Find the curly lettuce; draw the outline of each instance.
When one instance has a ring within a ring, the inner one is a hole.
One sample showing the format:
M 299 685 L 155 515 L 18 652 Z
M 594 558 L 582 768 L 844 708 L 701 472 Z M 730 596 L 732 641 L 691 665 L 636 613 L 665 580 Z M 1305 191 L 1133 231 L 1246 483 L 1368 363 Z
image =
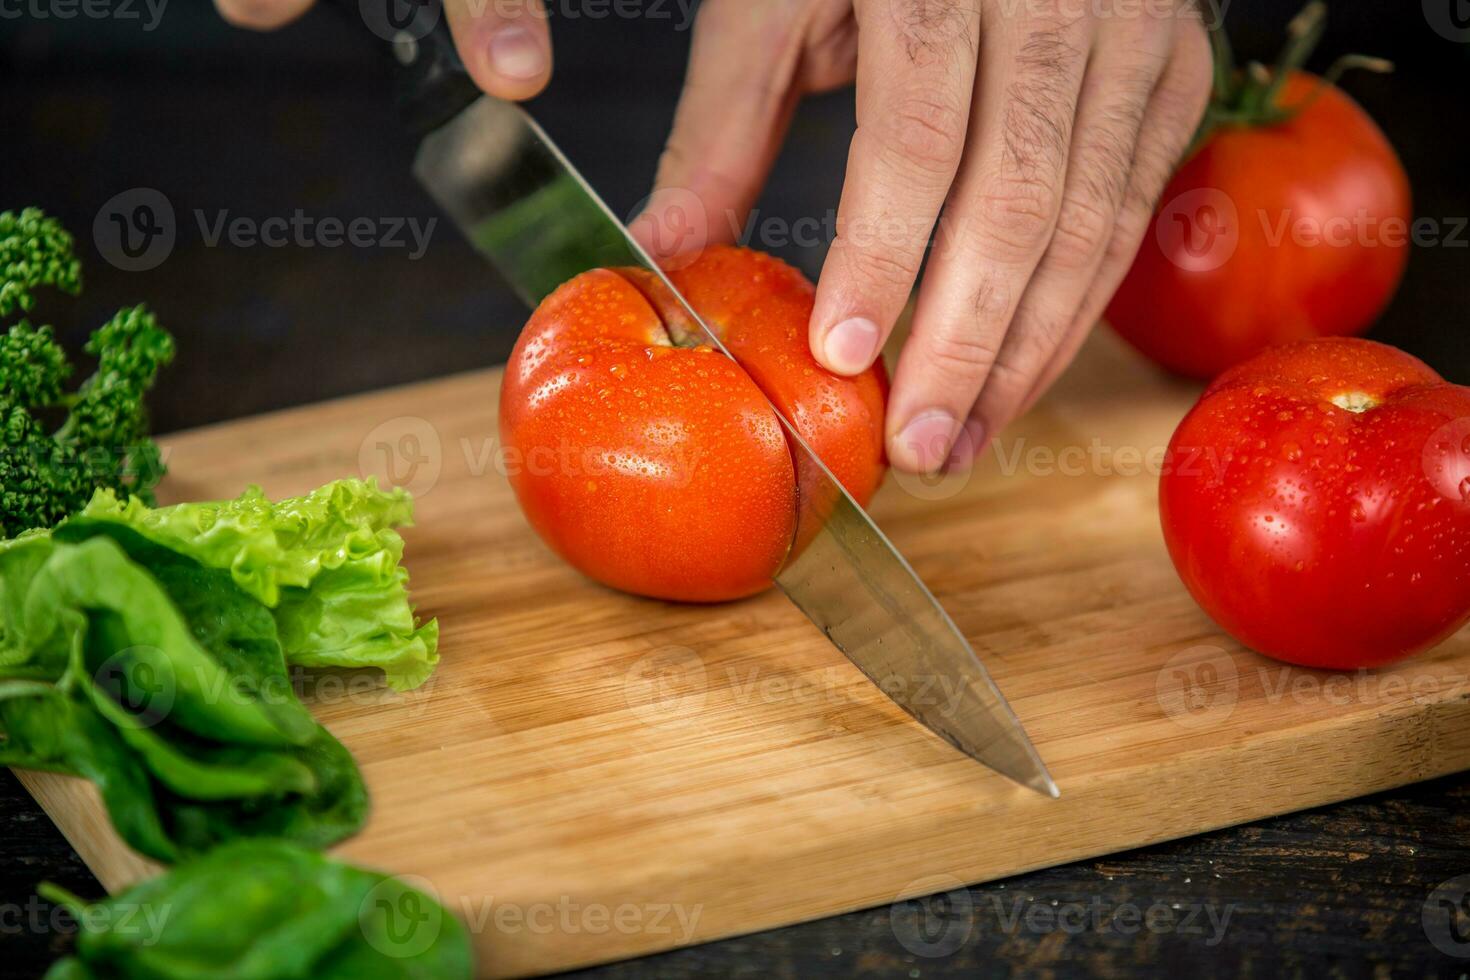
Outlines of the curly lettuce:
M 126 526 L 153 542 L 214 569 L 227 570 L 236 586 L 271 610 L 289 663 L 309 667 L 380 668 L 391 688 L 402 691 L 422 685 L 437 664 L 438 622 L 417 624 L 407 591 L 408 573 L 402 566 L 403 540 L 394 528 L 412 524 L 412 499 L 401 487 L 385 492 L 371 480 L 346 479 L 330 483 L 307 494 L 271 503 L 256 486 L 234 500 L 152 507 L 135 497 L 122 501 L 111 490 L 100 490 L 71 523 L 101 522 Z

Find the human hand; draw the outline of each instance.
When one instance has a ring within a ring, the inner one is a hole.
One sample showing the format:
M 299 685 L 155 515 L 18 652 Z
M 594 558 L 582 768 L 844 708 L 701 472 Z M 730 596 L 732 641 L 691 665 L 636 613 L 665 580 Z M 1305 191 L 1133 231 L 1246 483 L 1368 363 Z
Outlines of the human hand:
M 471 77 L 481 90 L 504 99 L 521 100 L 537 95 L 549 80 L 552 68 L 551 45 L 546 14 L 541 0 L 444 0 L 443 6 L 456 47 Z M 222 16 L 233 25 L 259 30 L 272 30 L 293 21 L 313 5 L 314 0 L 214 0 Z
M 885 443 L 893 466 L 916 473 L 969 465 L 988 440 L 1046 389 L 1071 359 L 1127 271 L 1159 197 L 1195 129 L 1209 95 L 1213 61 L 1204 25 L 1191 0 L 704 0 L 697 18 L 688 75 L 650 204 L 632 228 L 649 247 L 680 242 L 660 230 L 687 228 L 690 200 L 698 202 L 709 241 L 733 238 L 760 191 L 800 96 L 856 82 L 856 123 L 832 244 L 820 277 L 809 333 L 815 358 L 839 374 L 860 373 L 875 359 L 909 297 L 932 234 L 933 242 L 909 337 L 899 357 L 888 406 Z

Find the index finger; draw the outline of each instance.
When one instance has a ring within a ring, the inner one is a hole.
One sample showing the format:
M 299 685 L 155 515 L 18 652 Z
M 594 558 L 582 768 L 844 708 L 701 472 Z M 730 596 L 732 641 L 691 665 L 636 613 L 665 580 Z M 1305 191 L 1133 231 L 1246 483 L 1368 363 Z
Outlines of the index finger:
M 813 355 L 828 368 L 844 375 L 862 372 L 874 361 L 910 294 L 936 220 L 958 168 L 968 126 L 976 68 L 975 46 L 979 27 L 978 5 L 940 0 L 861 0 L 855 5 L 858 21 L 857 120 L 836 222 L 837 231 L 820 276 L 809 332 Z

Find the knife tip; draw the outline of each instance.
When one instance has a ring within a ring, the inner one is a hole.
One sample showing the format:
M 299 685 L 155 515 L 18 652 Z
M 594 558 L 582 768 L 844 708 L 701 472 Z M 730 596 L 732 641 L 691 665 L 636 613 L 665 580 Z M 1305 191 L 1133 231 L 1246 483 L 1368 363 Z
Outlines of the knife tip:
M 1061 797 L 1059 788 L 1048 772 L 1042 769 L 1033 780 L 1026 784 L 1041 793 L 1055 799 Z

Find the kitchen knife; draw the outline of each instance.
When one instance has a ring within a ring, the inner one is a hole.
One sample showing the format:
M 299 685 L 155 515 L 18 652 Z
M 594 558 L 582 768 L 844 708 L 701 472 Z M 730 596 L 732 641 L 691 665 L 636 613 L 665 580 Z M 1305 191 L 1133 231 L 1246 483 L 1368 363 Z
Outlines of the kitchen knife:
M 651 270 L 720 351 L 729 352 L 537 123 L 520 106 L 479 94 L 464 71 L 437 3 L 365 3 L 360 8 L 374 31 L 393 38 L 394 55 L 403 67 L 399 100 L 407 121 L 422 137 L 414 165 L 415 175 L 472 244 L 493 263 L 531 307 L 568 278 L 592 268 L 634 266 Z M 777 585 L 863 673 L 922 724 L 966 754 L 1023 785 L 1055 797 L 1059 791 L 1024 730 L 964 636 L 900 554 L 813 453 L 790 422 L 773 406 L 793 447 L 798 477 L 798 547 L 776 578 Z M 397 21 L 371 21 L 368 8 L 403 14 Z

